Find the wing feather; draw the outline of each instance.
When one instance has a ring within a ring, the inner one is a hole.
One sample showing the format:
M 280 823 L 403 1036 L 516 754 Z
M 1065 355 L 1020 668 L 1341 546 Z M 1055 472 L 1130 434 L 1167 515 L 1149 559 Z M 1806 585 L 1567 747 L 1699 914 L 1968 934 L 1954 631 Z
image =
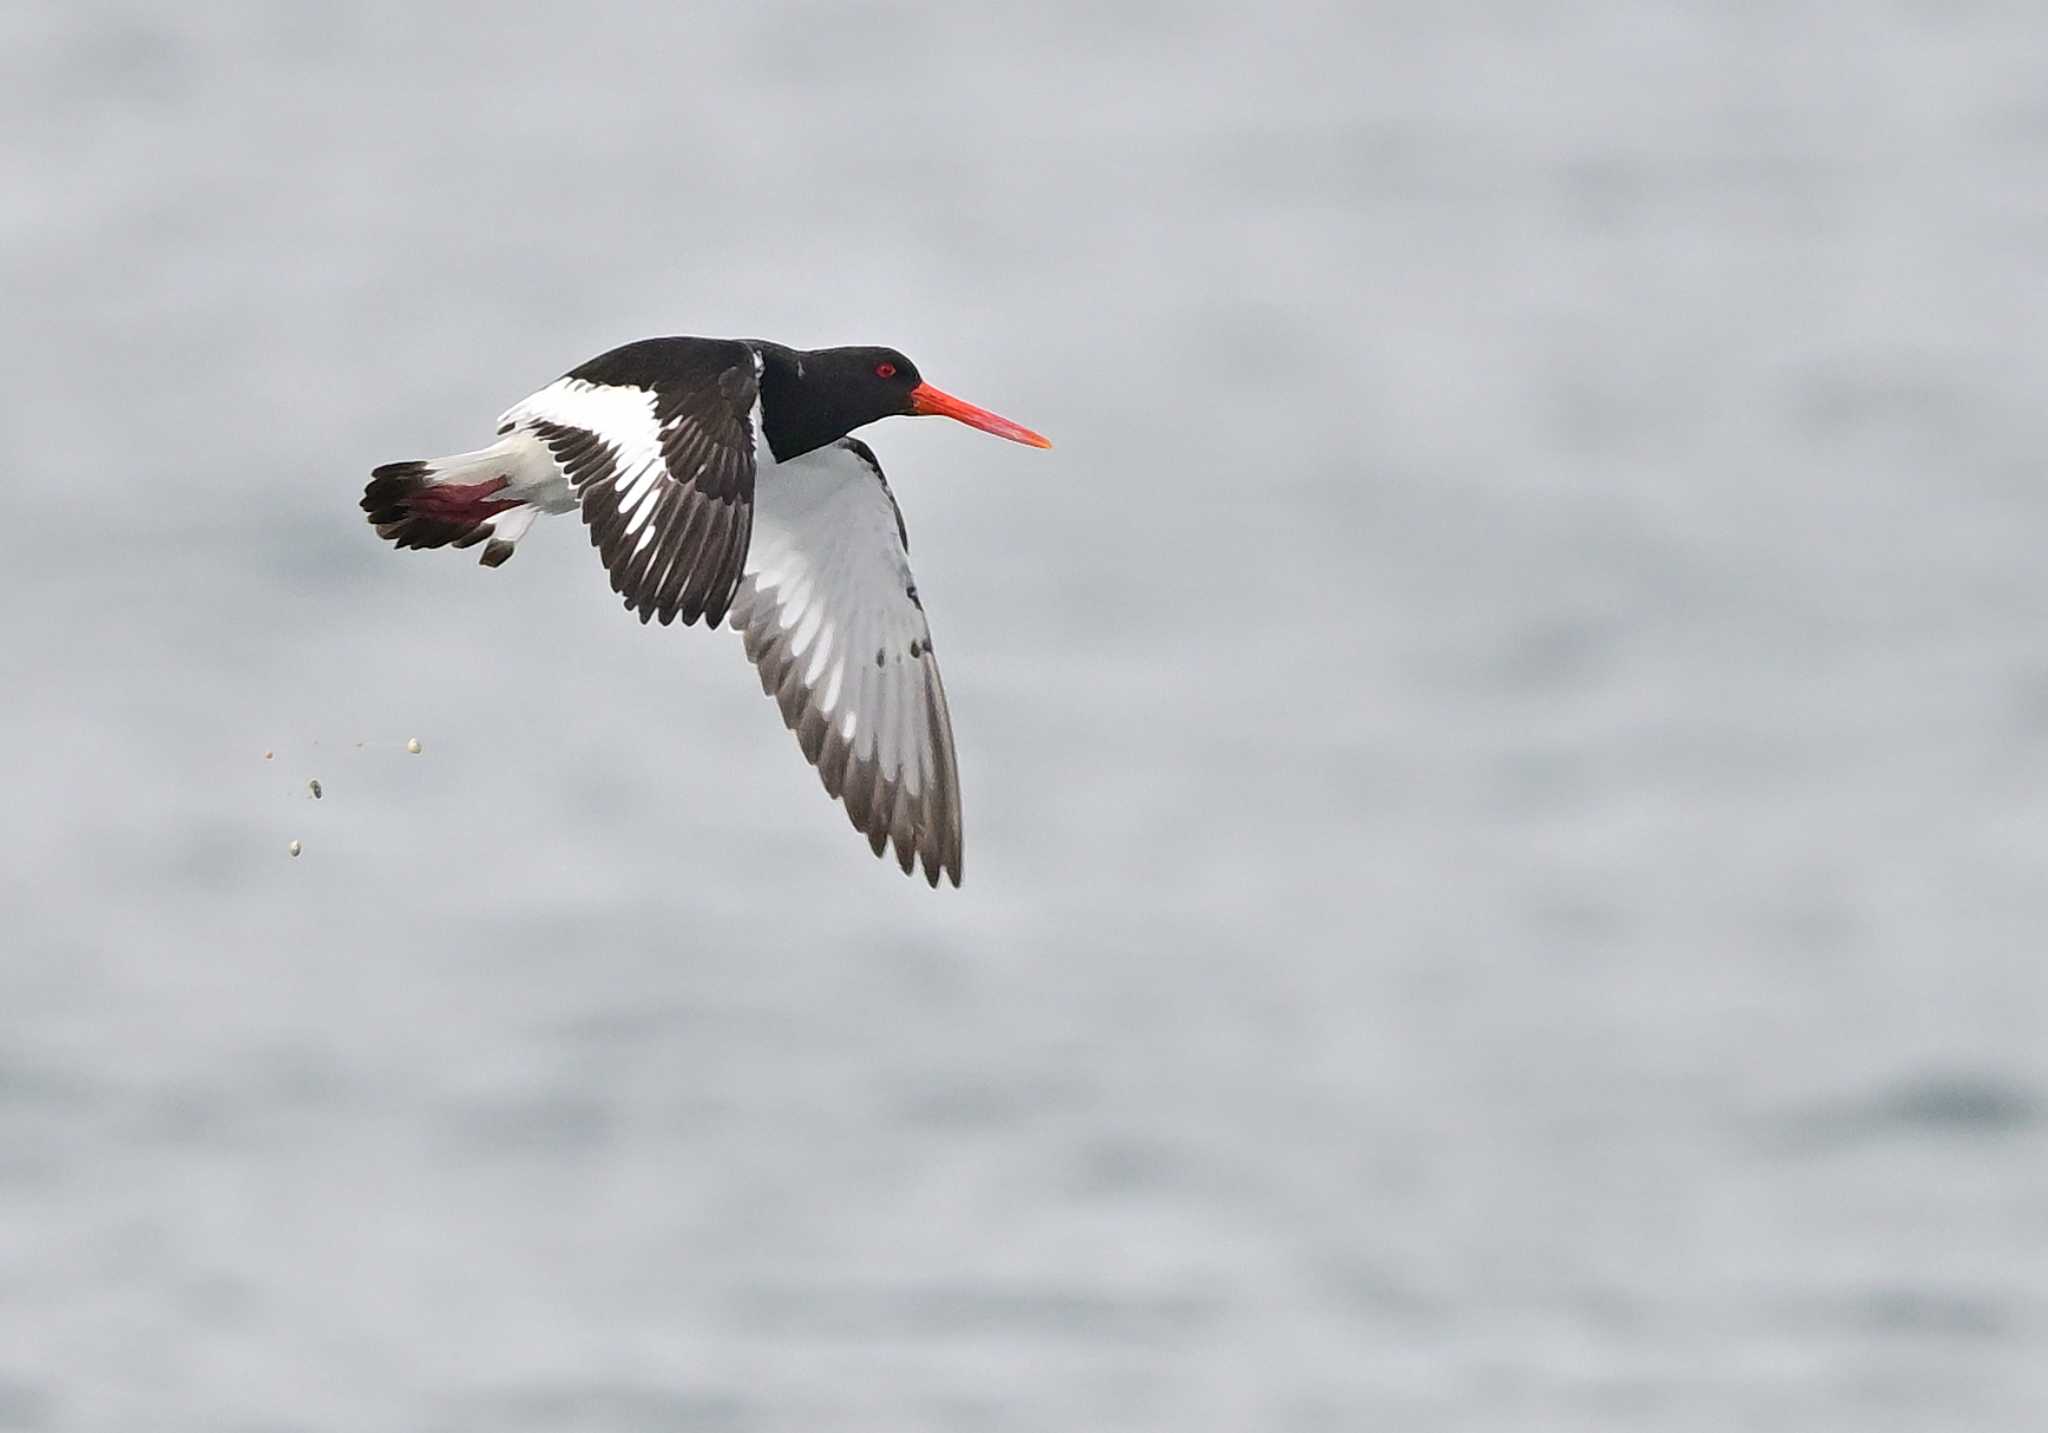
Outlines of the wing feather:
M 730 340 L 650 339 L 603 354 L 535 393 L 501 417 L 500 433 L 524 427 L 541 440 L 569 486 L 614 588 L 643 621 L 720 624 L 742 576 L 750 529 L 757 453 L 759 359 L 751 346 Z
M 950 718 L 925 615 L 915 593 L 899 511 L 871 451 L 856 440 L 845 439 L 764 472 L 754 495 L 752 548 L 729 614 L 768 694 L 828 793 L 838 799 L 878 856 L 891 850 L 902 871 L 959 885 L 962 868 L 959 792 Z

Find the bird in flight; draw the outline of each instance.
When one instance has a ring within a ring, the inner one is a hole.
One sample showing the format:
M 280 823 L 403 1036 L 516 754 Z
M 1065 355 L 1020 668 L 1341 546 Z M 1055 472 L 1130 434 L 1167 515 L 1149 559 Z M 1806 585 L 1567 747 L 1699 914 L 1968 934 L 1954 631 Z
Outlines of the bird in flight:
M 961 883 L 960 797 L 950 720 L 931 635 L 910 567 L 903 519 L 873 451 L 851 432 L 888 415 L 941 415 L 1034 448 L 1052 446 L 1036 433 L 930 386 L 904 354 L 881 346 L 800 350 L 765 341 L 670 337 L 636 341 L 593 358 L 505 411 L 491 446 L 446 457 L 376 467 L 360 503 L 379 535 L 401 548 L 483 547 L 482 564 L 503 565 L 539 516 L 577 511 L 626 609 L 664 624 L 730 621 L 801 749 L 879 857 L 891 845 L 902 871 Z

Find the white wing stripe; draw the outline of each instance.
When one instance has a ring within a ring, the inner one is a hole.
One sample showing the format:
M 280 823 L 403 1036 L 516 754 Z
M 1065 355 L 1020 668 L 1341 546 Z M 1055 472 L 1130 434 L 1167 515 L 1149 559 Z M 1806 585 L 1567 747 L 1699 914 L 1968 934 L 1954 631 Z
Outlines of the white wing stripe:
M 821 601 L 811 603 L 794 634 L 790 644 L 792 654 L 798 657 L 804 657 L 824 623 L 825 604 Z
M 837 703 L 842 684 L 847 657 L 842 653 L 839 659 L 832 666 L 830 674 L 818 704 L 821 712 L 829 717 Z
M 621 473 L 650 474 L 661 466 L 660 441 L 653 395 L 646 390 L 612 385 L 593 385 L 581 380 L 564 378 L 539 390 L 499 417 L 500 426 L 541 419 L 594 433 L 619 450 L 618 469 Z
M 833 624 L 828 621 L 822 625 L 812 658 L 804 673 L 803 682 L 808 687 L 814 687 L 818 681 L 833 653 L 833 643 L 834 633 Z
M 659 378 L 598 382 L 568 376 L 545 386 L 500 416 L 501 432 L 525 427 L 540 430 L 571 505 L 579 507 L 613 585 L 642 620 L 720 623 L 743 574 L 751 524 L 752 484 L 763 441 L 759 428 L 746 425 L 759 417 L 758 394 L 748 392 L 746 415 L 733 406 L 745 368 L 699 374 L 710 387 Z M 670 471 L 670 454 L 694 475 Z M 740 345 L 727 345 L 734 358 L 742 352 Z M 759 375 L 758 353 L 748 357 Z
M 791 565 L 790 573 L 783 586 L 780 600 L 784 606 L 779 624 L 786 631 L 802 619 L 809 601 L 811 585 L 811 574 L 808 568 L 799 562 Z

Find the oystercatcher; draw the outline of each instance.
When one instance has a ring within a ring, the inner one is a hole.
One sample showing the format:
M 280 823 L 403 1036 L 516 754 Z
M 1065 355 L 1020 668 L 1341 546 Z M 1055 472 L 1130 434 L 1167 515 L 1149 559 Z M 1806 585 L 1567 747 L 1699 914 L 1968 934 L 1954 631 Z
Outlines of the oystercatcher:
M 942 415 L 1031 447 L 1052 446 L 1037 433 L 931 387 L 900 351 L 873 346 L 799 350 L 764 341 L 669 337 L 632 342 L 592 359 L 518 403 L 499 418 L 496 442 L 475 452 L 376 467 L 360 503 L 379 535 L 406 549 L 483 544 L 482 564 L 501 566 L 540 515 L 579 511 L 616 591 L 641 621 L 731 623 L 804 753 L 879 857 L 891 843 L 901 870 L 960 884 L 962 863 L 960 800 L 949 714 L 925 616 L 910 569 L 903 519 L 873 451 L 850 432 L 887 415 Z

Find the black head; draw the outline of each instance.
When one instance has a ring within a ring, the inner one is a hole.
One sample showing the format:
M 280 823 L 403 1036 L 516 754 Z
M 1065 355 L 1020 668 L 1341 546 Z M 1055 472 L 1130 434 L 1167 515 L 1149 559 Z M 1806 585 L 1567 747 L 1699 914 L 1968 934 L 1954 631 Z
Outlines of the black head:
M 943 393 L 923 381 L 915 364 L 898 350 L 882 347 L 846 347 L 801 351 L 763 344 L 762 404 L 764 428 L 774 454 L 784 461 L 832 442 L 862 426 L 884 417 L 927 414 L 949 416 L 1002 437 L 1042 447 L 1051 445 L 1033 432 Z

